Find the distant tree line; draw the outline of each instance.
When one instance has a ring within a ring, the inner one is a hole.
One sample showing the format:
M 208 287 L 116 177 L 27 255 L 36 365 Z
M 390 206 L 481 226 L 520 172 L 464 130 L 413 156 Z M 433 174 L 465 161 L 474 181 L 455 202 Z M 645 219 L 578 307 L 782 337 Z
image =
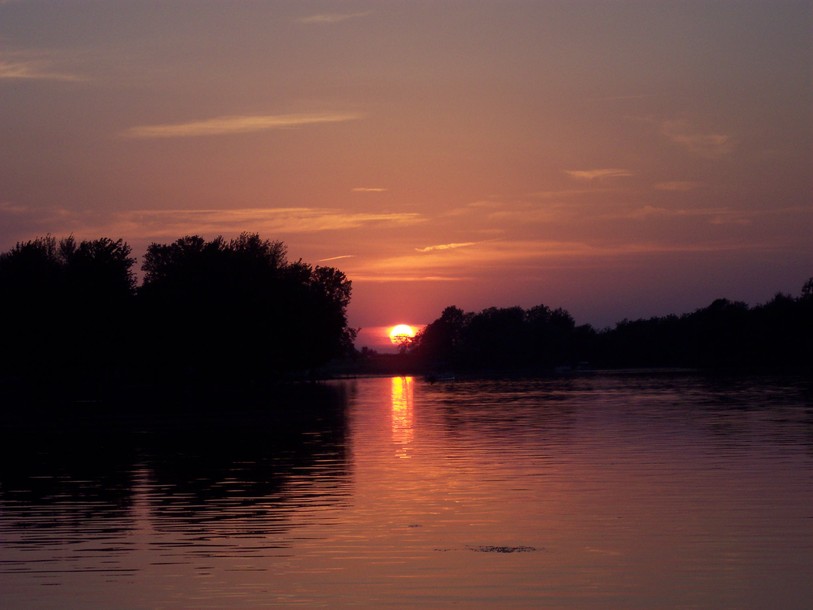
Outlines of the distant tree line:
M 721 299 L 691 313 L 630 321 L 625 319 L 611 328 L 597 330 L 589 325 L 577 325 L 567 311 L 540 305 L 526 310 L 519 307 L 485 309 L 478 313 L 466 312 L 454 306 L 445 308 L 440 317 L 420 331 L 409 350 L 422 368 L 445 368 L 476 370 L 544 371 L 560 367 L 592 366 L 597 367 L 788 368 L 810 367 L 813 363 L 813 277 L 804 286 L 799 297 L 778 294 L 766 304 L 750 307 L 744 303 Z
M 207 383 L 250 382 L 305 371 L 351 351 L 356 332 L 347 325 L 346 311 L 351 295 L 351 282 L 337 269 L 287 261 L 284 243 L 262 239 L 256 234 L 245 233 L 229 241 L 219 237 L 209 241 L 197 236 L 187 236 L 168 244 L 151 243 L 142 262 L 143 284 L 137 285 L 131 248 L 124 241 L 105 238 L 78 242 L 72 237 L 58 240 L 51 235 L 20 243 L 0 256 L 0 304 L 4 329 L 0 351 L 0 379 L 24 382 L 30 386 L 52 383 L 119 386 L 123 383 L 174 383 L 183 380 Z

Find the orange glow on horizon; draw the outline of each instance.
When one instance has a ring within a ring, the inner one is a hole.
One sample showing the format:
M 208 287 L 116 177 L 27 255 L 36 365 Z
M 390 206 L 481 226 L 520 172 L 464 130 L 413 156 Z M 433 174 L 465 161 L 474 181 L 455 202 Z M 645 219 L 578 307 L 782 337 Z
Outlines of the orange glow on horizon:
M 101 3 L 88 3 L 86 19 L 63 20 L 59 2 L 0 2 L 0 65 L 0 91 L 14 90 L 0 105 L 0 128 L 7 151 L 0 166 L 0 254 L 40 235 L 122 239 L 131 247 L 138 279 L 147 247 L 194 235 L 229 240 L 247 231 L 284 244 L 291 262 L 337 268 L 352 282 L 352 297 L 346 309 L 348 325 L 361 331 L 357 345 L 388 354 L 413 347 L 409 334 L 396 343 L 388 333 L 403 320 L 418 334 L 449 305 L 474 313 L 486 308 L 542 305 L 568 310 L 580 326 L 612 327 L 619 321 L 690 313 L 721 297 L 754 305 L 798 290 L 810 276 L 813 137 L 806 120 L 813 103 L 808 62 L 787 59 L 813 55 L 809 2 L 759 3 L 671 2 L 667 19 L 644 3 L 569 2 L 482 2 L 463 10 L 453 3 L 353 3 L 354 9 L 312 13 L 308 3 L 244 2 L 239 11 L 222 11 L 218 3 L 196 3 L 196 19 L 189 21 L 180 3 L 165 3 L 160 16 L 146 3 L 129 3 L 127 21 Z M 144 39 L 159 49 L 184 49 L 179 53 L 143 53 Z M 150 78 L 123 79 L 121 65 Z M 495 44 L 484 46 L 473 32 L 488 32 Z M 279 57 L 271 79 L 263 57 Z M 726 62 L 704 62 L 698 48 Z M 32 23 L 60 23 L 59 29 L 30 27 Z M 703 24 L 690 38 L 685 35 L 687 24 Z M 42 103 L 67 94 L 71 103 Z M 437 49 L 456 51 L 438 62 Z M 145 106 L 143 99 L 170 101 Z M 213 30 L 222 44 L 209 44 Z

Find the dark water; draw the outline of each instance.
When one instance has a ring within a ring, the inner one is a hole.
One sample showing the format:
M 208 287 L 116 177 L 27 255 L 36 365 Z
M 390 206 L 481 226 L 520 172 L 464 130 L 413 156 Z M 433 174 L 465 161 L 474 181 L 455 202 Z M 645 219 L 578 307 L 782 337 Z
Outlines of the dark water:
M 0 607 L 11 608 L 443 607 L 482 608 L 810 608 L 813 595 L 813 411 L 810 390 L 800 380 L 768 378 L 728 380 L 662 375 L 601 375 L 542 381 L 454 381 L 432 385 L 413 378 L 377 378 L 328 383 L 319 394 L 287 398 L 291 410 L 310 405 L 312 413 L 293 419 L 224 403 L 234 415 L 226 418 L 193 410 L 163 418 L 115 417 L 78 410 L 66 421 L 4 424 L 0 485 Z

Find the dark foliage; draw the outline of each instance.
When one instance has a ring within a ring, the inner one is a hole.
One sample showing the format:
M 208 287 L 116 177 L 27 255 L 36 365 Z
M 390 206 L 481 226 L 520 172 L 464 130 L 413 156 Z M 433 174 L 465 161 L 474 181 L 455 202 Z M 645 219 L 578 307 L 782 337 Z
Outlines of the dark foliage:
M 97 396 L 105 388 L 159 383 L 221 385 L 266 380 L 317 366 L 351 349 L 355 332 L 347 326 L 346 312 L 352 285 L 340 271 L 327 267 L 312 267 L 300 261 L 288 263 L 284 244 L 262 239 L 257 234 L 244 234 L 230 241 L 188 236 L 169 244 L 152 244 L 143 258 L 144 284 L 137 290 L 130 247 L 121 240 L 100 239 L 78 243 L 71 237 L 60 240 L 48 236 L 22 243 L 0 256 L 0 296 L 5 330 L 0 356 L 1 378 L 25 388 L 58 387 L 78 395 Z
M 168 244 L 151 244 L 143 261 L 144 283 L 137 290 L 130 247 L 121 240 L 101 239 L 78 243 L 71 237 L 60 240 L 47 236 L 20 243 L 0 257 L 0 299 L 5 333 L 0 348 L 0 380 L 20 383 L 25 390 L 53 387 L 94 397 L 107 388 L 154 384 L 228 391 L 303 372 L 351 351 L 356 332 L 347 325 L 346 311 L 351 295 L 351 282 L 337 269 L 287 261 L 285 245 L 246 233 L 230 241 L 187 236 Z M 405 357 L 422 369 L 448 368 L 534 372 L 587 364 L 604 367 L 810 367 L 813 363 L 813 277 L 796 298 L 779 293 L 767 303 L 753 307 L 723 299 L 689 314 L 619 322 L 615 327 L 598 331 L 587 325 L 577 326 L 569 312 L 541 305 L 531 308 L 489 308 L 475 314 L 450 306 L 417 336 Z
M 525 310 L 518 307 L 503 309 L 489 308 L 477 313 L 466 313 L 456 307 L 449 307 L 416 337 L 412 352 L 424 368 L 448 368 L 486 370 L 538 371 L 587 364 L 603 367 L 784 368 L 803 368 L 813 366 L 813 278 L 805 284 L 799 298 L 778 294 L 768 303 L 750 308 L 744 303 L 720 299 L 693 313 L 619 322 L 614 328 L 597 331 L 588 325 L 576 326 L 568 312 L 541 305 Z
M 152 244 L 148 249 L 142 267 L 146 275 L 138 296 L 143 312 L 142 349 L 156 374 L 173 377 L 211 378 L 255 380 L 319 365 L 351 349 L 355 331 L 347 327 L 346 308 L 350 301 L 351 285 L 341 271 L 326 267 L 312 267 L 302 262 L 288 263 L 283 243 L 260 239 L 257 234 L 243 234 L 229 243 L 219 237 L 209 242 L 197 236 L 182 238 L 168 245 Z
M 53 379 L 68 380 L 75 384 L 84 383 L 91 372 L 95 377 L 111 375 L 126 355 L 127 338 L 132 332 L 132 319 L 135 291 L 135 279 L 131 269 L 136 259 L 130 257 L 130 247 L 121 240 L 114 241 L 106 238 L 78 243 L 71 237 L 57 241 L 52 235 L 18 244 L 10 251 L 0 255 L 0 302 L 3 308 L 4 336 L 0 358 L 4 372 L 37 384 Z
M 467 313 L 456 307 L 447 307 L 440 317 L 422 330 L 416 338 L 412 352 L 425 367 L 502 370 L 514 370 L 577 364 L 588 353 L 589 341 L 596 334 L 588 327 L 577 327 L 569 313 L 562 309 L 553 310 L 543 305 L 526 310 L 519 307 L 505 308 L 489 308 L 477 313 Z
M 767 303 L 750 308 L 744 303 L 718 299 L 705 308 L 680 316 L 659 317 L 631 322 L 625 321 L 596 335 L 594 361 L 599 365 L 621 367 L 666 366 L 713 368 L 747 368 L 751 367 L 790 368 L 808 367 L 813 365 L 813 295 L 804 290 L 798 299 L 780 293 Z

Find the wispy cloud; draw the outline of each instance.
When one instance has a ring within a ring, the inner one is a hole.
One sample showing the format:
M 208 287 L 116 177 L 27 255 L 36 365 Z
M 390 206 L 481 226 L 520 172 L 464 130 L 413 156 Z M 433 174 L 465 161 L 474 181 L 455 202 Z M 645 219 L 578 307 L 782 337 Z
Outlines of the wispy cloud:
M 437 250 L 426 253 L 411 252 L 377 259 L 360 259 L 343 267 L 348 276 L 360 282 L 456 282 L 480 279 L 485 275 L 504 273 L 506 269 L 532 275 L 538 271 L 555 268 L 594 267 L 613 266 L 623 259 L 659 255 L 675 255 L 750 250 L 775 247 L 769 242 L 761 243 L 734 241 L 723 241 L 699 243 L 692 241 L 679 242 L 639 241 L 566 241 L 544 240 L 494 240 L 452 256 Z
M 354 255 L 341 255 L 337 256 L 319 259 L 317 262 L 326 262 L 339 260 L 344 259 L 353 258 L 356 256 Z
M 476 245 L 479 242 L 462 242 L 460 243 L 449 243 L 445 244 L 433 245 L 421 248 L 415 248 L 415 251 L 423 253 L 446 250 L 450 250 L 469 247 Z
M 296 20 L 300 23 L 307 24 L 323 25 L 334 24 L 353 19 L 366 17 L 372 13 L 372 11 L 367 11 L 365 12 L 343 13 L 323 13 L 306 16 Z
M 566 174 L 575 179 L 582 180 L 586 180 L 590 181 L 611 178 L 630 177 L 636 175 L 631 171 L 626 169 L 612 168 L 602 168 L 598 169 L 578 170 L 565 170 Z
M 145 210 L 122 213 L 118 221 L 133 230 L 145 230 L 155 235 L 166 236 L 177 236 L 192 232 L 209 234 L 225 232 L 235 232 L 249 229 L 257 232 L 273 234 L 308 233 L 325 231 L 348 230 L 377 225 L 396 226 L 411 225 L 423 222 L 424 218 L 416 213 L 370 213 L 348 212 L 339 209 L 293 207 L 289 208 L 251 208 L 216 210 Z
M 623 101 L 632 100 L 647 99 L 651 98 L 656 97 L 656 94 L 640 94 L 634 95 L 622 95 L 608 96 L 593 98 L 592 99 L 600 101 Z
M 634 219 L 657 218 L 696 218 L 704 220 L 710 224 L 720 225 L 727 224 L 746 225 L 750 224 L 759 216 L 764 215 L 764 212 L 726 208 L 669 208 L 647 205 L 631 211 L 620 216 Z
M 485 271 L 504 268 L 506 264 L 515 265 L 533 264 L 537 265 L 554 258 L 569 257 L 594 253 L 595 249 L 584 244 L 561 242 L 496 240 L 485 244 L 483 247 L 468 249 L 465 253 L 455 252 L 452 256 L 440 250 L 433 250 L 426 253 L 410 253 L 377 259 L 363 261 L 346 268 L 354 280 L 387 282 L 396 281 L 460 281 L 471 279 L 472 273 L 478 275 Z
M 82 76 L 53 69 L 51 61 L 38 59 L 28 60 L 9 60 L 0 58 L 0 80 L 34 80 L 53 81 L 78 82 L 87 80 L 87 78 Z
M 612 192 L 618 190 L 607 188 L 583 188 L 579 189 L 565 189 L 531 192 L 528 196 L 534 199 L 547 200 L 557 200 L 561 199 L 588 196 L 592 197 L 601 192 Z
M 268 235 L 312 234 L 317 232 L 413 226 L 424 222 L 426 218 L 416 213 L 370 213 L 348 212 L 340 209 L 295 207 L 287 208 L 196 209 L 133 210 L 113 212 L 94 210 L 73 210 L 56 207 L 32 210 L 8 203 L 0 203 L 0 225 L 4 216 L 15 216 L 16 226 L 29 225 L 35 232 L 73 233 L 79 236 L 115 236 L 131 240 L 158 239 L 176 239 L 184 235 L 197 234 L 208 236 L 237 234 L 243 231 L 250 231 Z
M 474 211 L 480 213 L 503 208 L 506 204 L 504 201 L 495 199 L 486 199 L 482 200 L 477 200 L 455 209 L 447 213 L 447 215 L 457 215 Z
M 713 159 L 722 157 L 732 152 L 734 148 L 734 142 L 731 136 L 720 133 L 706 133 L 698 131 L 685 119 L 663 121 L 660 126 L 660 133 L 674 144 L 682 147 L 690 153 L 703 157 Z
M 403 282 L 417 283 L 418 282 L 458 282 L 472 280 L 471 276 L 445 275 L 427 275 L 404 273 L 382 274 L 377 273 L 353 272 L 351 279 L 355 282 L 382 283 Z
M 124 130 L 120 135 L 126 138 L 139 139 L 176 138 L 238 134 L 277 129 L 290 128 L 313 124 L 346 122 L 361 119 L 362 114 L 333 112 L 329 113 L 266 115 L 243 115 L 218 117 L 197 121 L 182 123 L 137 126 Z
M 700 182 L 686 181 L 668 181 L 666 182 L 659 182 L 654 185 L 655 190 L 667 191 L 684 192 L 694 190 L 702 187 L 704 185 Z
M 11 215 L 19 215 L 26 214 L 30 213 L 30 209 L 24 206 L 5 201 L 0 201 L 0 213 Z
M 527 201 L 523 200 L 511 201 L 482 200 L 473 202 L 467 205 L 450 211 L 444 216 L 457 217 L 471 215 L 476 215 L 480 221 L 486 221 L 490 232 L 509 226 L 526 225 L 544 222 L 550 222 L 570 218 L 578 214 L 582 207 L 572 205 L 558 201 L 547 201 L 547 197 L 542 197 L 542 201 Z
M 351 188 L 352 192 L 375 193 L 385 192 L 389 189 L 381 187 L 356 187 L 352 189 Z

